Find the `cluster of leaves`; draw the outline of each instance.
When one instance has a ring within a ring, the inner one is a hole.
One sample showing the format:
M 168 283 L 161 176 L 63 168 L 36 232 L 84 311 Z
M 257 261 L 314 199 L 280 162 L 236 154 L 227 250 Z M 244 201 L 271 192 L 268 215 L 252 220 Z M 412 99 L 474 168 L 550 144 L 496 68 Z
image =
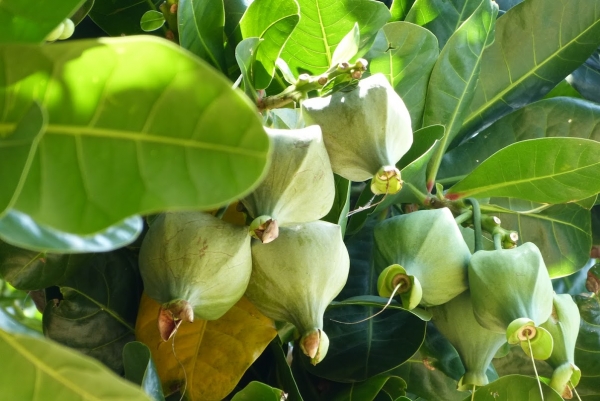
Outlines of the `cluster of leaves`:
M 465 371 L 454 348 L 423 315 L 409 313 L 396 304 L 370 320 L 349 326 L 335 322 L 354 322 L 375 314 L 385 302 L 376 293 L 371 256 L 373 226 L 377 221 L 412 207 L 453 206 L 467 197 L 480 199 L 482 213 L 500 217 L 503 227 L 518 232 L 521 242 L 533 242 L 540 248 L 557 292 L 573 293 L 583 319 L 574 359 L 582 372 L 578 393 L 587 401 L 600 399 L 597 354 L 600 350 L 598 288 L 592 296 L 580 295 L 591 246 L 600 243 L 593 234 L 599 192 L 600 116 L 600 0 L 549 1 L 429 0 L 395 0 L 387 5 L 371 0 L 179 0 L 157 1 L 65 0 L 49 2 L 6 0 L 0 4 L 0 235 L 0 275 L 11 285 L 28 293 L 43 314 L 43 337 L 35 321 L 16 313 L 15 293 L 3 288 L 0 301 L 0 354 L 11 371 L 0 374 L 0 387 L 9 399 L 163 399 L 183 392 L 192 400 L 244 399 L 303 400 L 349 400 L 464 399 L 472 396 L 456 390 L 456 382 Z M 158 307 L 142 294 L 136 258 L 144 227 L 141 216 L 165 210 L 222 208 L 249 193 L 259 183 L 269 159 L 269 142 L 262 125 L 293 127 L 286 114 L 268 111 L 264 105 L 291 106 L 303 97 L 324 95 L 350 83 L 342 78 L 331 80 L 324 88 L 307 94 L 299 89 L 299 74 L 317 77 L 337 63 L 367 58 L 370 73 L 383 73 L 408 106 L 414 131 L 414 145 L 398 164 L 405 186 L 398 194 L 373 201 L 369 186 L 336 177 L 336 201 L 326 219 L 344 226 L 352 265 L 347 285 L 325 315 L 331 346 L 327 358 L 314 368 L 289 344 L 294 334 L 284 326 L 278 331 L 244 299 L 220 320 L 183 325 L 174 342 L 161 343 L 151 326 Z M 523 353 L 515 349 L 488 368 L 490 380 L 503 376 L 475 394 L 475 399 L 515 399 L 511 392 L 536 396 L 537 383 Z M 45 45 L 44 38 L 67 17 L 78 25 L 74 39 Z M 88 25 L 104 30 L 101 38 L 75 39 Z M 347 211 L 377 202 L 347 220 Z M 538 363 L 539 374 L 548 376 L 549 366 Z M 549 387 L 545 399 L 561 399 Z

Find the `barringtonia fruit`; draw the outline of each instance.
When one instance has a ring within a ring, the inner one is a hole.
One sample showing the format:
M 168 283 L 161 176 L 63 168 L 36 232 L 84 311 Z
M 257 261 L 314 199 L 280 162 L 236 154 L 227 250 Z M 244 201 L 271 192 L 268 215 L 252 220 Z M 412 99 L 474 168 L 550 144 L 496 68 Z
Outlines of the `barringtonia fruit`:
M 243 296 L 250 278 L 252 267 L 250 244 L 250 237 L 246 228 L 228 223 L 209 214 L 201 212 L 175 212 L 160 214 L 152 223 L 143 241 L 140 251 L 139 261 L 140 271 L 147 295 L 162 305 L 159 321 L 159 328 L 162 337 L 165 341 L 171 336 L 182 321 L 192 321 L 196 318 L 207 320 L 216 320 L 224 314 Z
M 528 355 L 530 345 L 535 359 L 547 359 L 552 351 L 552 336 L 540 325 L 549 318 L 552 310 L 553 288 L 540 251 L 533 243 L 526 243 L 515 248 L 490 251 L 481 250 L 473 254 L 469 263 L 469 286 L 473 301 L 475 317 L 482 326 L 493 331 L 506 334 L 507 341 L 511 344 L 519 344 Z
M 405 104 L 389 83 L 383 74 L 376 74 L 359 81 L 357 87 L 349 91 L 342 90 L 324 98 L 311 98 L 302 103 L 303 114 L 307 124 L 318 124 L 321 128 L 333 170 L 337 174 L 351 181 L 364 181 L 373 177 L 371 188 L 375 194 L 396 193 L 401 189 L 400 171 L 394 166 L 411 147 L 413 139 L 410 116 Z
M 450 342 L 456 349 L 465 368 L 465 373 L 458 382 L 458 391 L 472 390 L 474 386 L 483 386 L 489 383 L 486 373 L 488 366 L 501 346 L 507 342 L 504 335 L 483 328 L 477 321 L 473 313 L 473 307 L 470 292 L 466 291 L 444 304 L 431 308 L 433 322 L 438 329 Z
M 389 297 L 398 283 L 402 285 L 396 293 L 399 295 L 405 308 L 412 309 L 418 305 L 431 306 L 444 304 L 467 289 L 467 266 L 471 255 L 449 208 L 422 210 L 387 219 L 376 226 L 374 233 L 375 240 L 374 261 L 375 270 L 379 273 L 378 288 L 380 296 Z
M 547 361 L 554 369 L 549 386 L 553 388 L 566 399 L 571 399 L 573 395 L 572 390 L 579 382 L 581 375 L 580 369 L 575 365 L 574 352 L 580 325 L 580 314 L 577 306 L 569 294 L 554 294 L 553 308 L 549 319 L 540 326 L 544 328 L 552 335 L 554 341 L 554 345 L 551 356 Z
M 300 347 L 315 365 L 324 358 L 330 343 L 323 329 L 323 315 L 327 306 L 339 294 L 346 282 L 349 271 L 349 256 L 342 239 L 340 226 L 322 221 L 317 221 L 290 226 L 281 227 L 278 240 L 265 244 L 253 240 L 252 248 L 253 272 L 245 295 L 265 315 L 273 320 L 289 322 L 295 325 L 302 336 L 300 340 Z
M 332 170 L 319 126 L 315 125 L 302 129 L 265 129 L 272 141 L 273 149 L 270 166 L 266 175 L 259 186 L 249 195 L 242 202 L 250 216 L 257 221 L 251 229 L 252 236 L 264 242 L 276 239 L 276 235 L 269 235 L 263 238 L 264 233 L 269 227 L 303 223 L 318 220 L 329 212 L 335 198 L 335 184 Z

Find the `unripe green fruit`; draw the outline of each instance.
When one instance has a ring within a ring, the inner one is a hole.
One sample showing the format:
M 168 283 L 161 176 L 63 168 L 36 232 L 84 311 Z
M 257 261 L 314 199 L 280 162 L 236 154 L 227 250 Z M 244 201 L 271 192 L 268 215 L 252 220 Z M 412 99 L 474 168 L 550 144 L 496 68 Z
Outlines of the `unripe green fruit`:
M 475 319 L 471 297 L 469 291 L 465 291 L 447 303 L 432 308 L 433 322 L 438 329 L 450 342 L 456 349 L 465 368 L 465 373 L 458 383 L 458 391 L 470 390 L 475 386 L 483 386 L 489 384 L 486 371 L 492 359 L 500 347 L 507 342 L 503 334 L 493 332 L 482 327 Z
M 251 273 L 250 237 L 246 228 L 230 224 L 208 214 L 200 212 L 164 213 L 154 220 L 142 243 L 139 259 L 140 271 L 147 295 L 163 305 L 165 326 L 170 315 L 174 320 L 192 321 L 195 317 L 207 320 L 214 320 L 220 318 L 244 295 Z M 162 338 L 168 338 L 171 332 L 161 329 L 161 334 L 167 332 Z
M 409 293 L 400 293 L 404 308 L 411 309 L 420 303 L 425 306 L 433 306 L 445 303 L 467 289 L 467 267 L 471 254 L 449 209 L 444 208 L 432 210 L 422 210 L 388 219 L 378 224 L 375 229 L 374 265 L 377 272 L 381 273 L 390 265 L 399 265 L 412 280 L 411 291 L 422 291 L 422 297 Z M 387 270 L 385 276 L 378 284 L 381 296 L 389 296 L 395 286 L 395 276 Z M 381 291 L 385 287 L 387 291 Z
M 63 32 L 65 27 L 65 25 L 62 21 L 57 27 L 46 36 L 45 40 L 49 42 L 55 41 L 55 40 L 59 39 Z
M 258 187 L 242 201 L 250 216 L 254 218 L 265 215 L 276 221 L 279 226 L 319 220 L 329 212 L 335 198 L 335 188 L 334 177 L 322 137 L 321 130 L 318 126 L 314 125 L 306 128 L 294 130 L 276 129 L 265 129 L 272 141 L 273 149 L 270 166 L 266 176 Z
M 349 92 L 339 91 L 327 97 L 308 99 L 302 103 L 303 114 L 307 124 L 318 124 L 321 128 L 333 171 L 346 179 L 353 181 L 364 181 L 374 176 L 382 167 L 395 165 L 411 146 L 413 140 L 410 116 L 403 102 L 383 74 L 376 74 L 360 81 L 355 89 Z
M 285 321 L 294 324 L 302 336 L 300 345 L 304 353 L 310 357 L 313 364 L 320 362 L 325 356 L 328 346 L 328 340 L 323 330 L 323 315 L 327 306 L 339 294 L 346 282 L 349 271 L 349 256 L 342 239 L 340 226 L 322 221 L 317 221 L 291 226 L 281 227 L 277 240 L 267 244 L 253 241 L 252 246 L 253 272 L 245 295 L 266 316 L 278 321 Z

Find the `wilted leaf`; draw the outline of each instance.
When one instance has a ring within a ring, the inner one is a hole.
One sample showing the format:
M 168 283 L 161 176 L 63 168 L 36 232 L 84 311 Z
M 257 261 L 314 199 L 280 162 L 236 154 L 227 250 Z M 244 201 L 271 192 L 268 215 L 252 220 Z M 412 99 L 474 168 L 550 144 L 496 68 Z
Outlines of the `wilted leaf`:
M 181 325 L 174 336 L 166 343 L 161 340 L 157 326 L 159 304 L 148 297 L 144 295 L 141 302 L 136 327 L 136 337 L 150 348 L 166 394 L 183 388 L 187 376 L 186 393 L 191 401 L 220 401 L 231 392 L 243 374 L 275 336 L 276 332 L 272 321 L 261 314 L 247 299 L 243 298 L 220 319 L 213 321 L 196 320 L 192 323 L 185 323 Z

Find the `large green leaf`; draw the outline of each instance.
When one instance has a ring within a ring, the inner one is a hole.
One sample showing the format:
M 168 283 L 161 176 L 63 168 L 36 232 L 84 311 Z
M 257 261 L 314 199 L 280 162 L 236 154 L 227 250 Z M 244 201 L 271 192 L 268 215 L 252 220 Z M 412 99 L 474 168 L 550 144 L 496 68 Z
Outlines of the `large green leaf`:
M 77 25 L 88 15 L 92 8 L 94 4 L 94 0 L 85 0 L 83 3 L 77 10 L 70 18 L 74 23 L 74 25 Z
M 383 73 L 403 100 L 410 114 L 413 129 L 421 128 L 422 116 L 430 73 L 437 59 L 439 52 L 436 38 L 432 33 L 425 29 L 409 23 L 401 22 L 393 22 L 385 25 L 378 35 L 374 46 L 366 56 L 370 62 L 369 68 L 372 74 Z
M 575 363 L 581 369 L 582 375 L 577 390 L 582 397 L 590 396 L 582 399 L 591 401 L 600 398 L 600 302 L 597 295 L 592 297 L 584 295 L 573 297 L 579 308 L 581 318 L 580 329 L 576 344 L 575 355 Z
M 531 377 L 516 375 L 507 375 L 485 386 L 477 388 L 474 397 L 468 396 L 463 401 L 511 401 L 515 400 L 524 401 L 536 401 L 540 400 L 549 401 L 563 401 L 562 397 L 548 385 L 541 383 L 543 394 L 543 399 L 540 393 L 538 379 Z
M 474 196 L 480 198 L 495 196 L 500 197 L 513 197 L 536 202 L 557 204 L 582 200 L 600 192 L 600 143 L 592 140 L 576 138 L 539 138 L 515 143 L 499 151 L 483 162 L 465 178 L 449 189 L 446 195 L 450 200 Z
M 102 29 L 110 36 L 116 36 L 140 34 L 143 33 L 140 25 L 140 21 L 145 12 L 158 9 L 158 5 L 165 0 L 95 0 L 92 10 L 89 13 L 90 18 Z
M 359 306 L 345 306 L 328 309 L 324 316 L 324 330 L 331 341 L 326 358 L 316 366 L 306 366 L 310 373 L 331 380 L 345 382 L 363 381 L 400 365 L 418 350 L 424 338 L 426 323 L 414 315 L 406 311 L 394 310 L 387 310 L 369 320 L 354 324 L 354 322 L 370 317 L 382 309 L 378 308 Z M 338 297 L 339 300 L 355 296 L 376 294 L 377 274 L 371 266 L 371 252 L 373 241 L 373 227 L 376 220 L 372 219 L 361 231 L 346 242 L 351 259 L 350 273 L 346 285 Z M 307 362 L 307 358 L 303 358 L 303 362 Z M 344 324 L 335 321 L 350 323 Z
M 134 214 L 149 213 L 167 209 L 214 208 L 246 194 L 260 179 L 267 161 L 269 142 L 252 104 L 240 93 L 232 90 L 229 82 L 207 65 L 168 41 L 148 36 L 127 38 L 75 41 L 47 46 L 6 46 L 0 49 L 4 62 L 0 67 L 0 111 L 0 135 L 13 130 L 18 119 L 34 99 L 48 110 L 49 122 L 15 208 L 29 215 L 39 223 L 69 232 L 82 234 L 97 232 Z
M 483 55 L 480 77 L 470 109 L 469 115 L 464 119 L 464 126 L 460 136 L 477 131 L 509 112 L 541 98 L 572 71 L 584 62 L 600 43 L 600 0 L 571 0 L 567 2 L 539 0 L 527 0 L 512 8 L 498 20 L 495 42 Z
M 269 350 L 273 353 L 277 375 L 279 386 L 286 392 L 287 396 L 286 401 L 304 401 L 300 393 L 292 372 L 282 348 L 282 343 L 280 337 L 278 336 L 269 344 Z
M 24 183 L 36 150 L 47 123 L 46 115 L 37 102 L 34 102 L 17 124 L 13 132 L 9 133 L 5 137 L 0 136 L 0 218 L 4 215 L 9 207 L 16 201 Z
M 334 174 L 334 180 L 336 192 L 333 204 L 331 209 L 326 216 L 321 219 L 341 226 L 343 236 L 345 233 L 347 224 L 348 214 L 350 206 L 351 182 L 343 177 Z
M 402 379 L 384 374 L 382 374 L 361 382 L 348 384 L 334 384 L 329 388 L 327 392 L 323 394 L 322 401 L 373 401 L 379 393 L 383 391 L 388 381 L 393 381 L 395 385 L 402 385 L 406 386 Z
M 392 5 L 391 3 L 390 10 L 391 16 L 390 21 L 399 21 L 404 20 L 410 9 L 414 5 L 415 0 L 392 0 Z
M 155 364 L 153 362 L 150 349 L 144 344 L 136 340 L 125 345 L 123 349 L 123 362 L 125 378 L 141 386 L 145 393 L 155 401 L 163 401 L 165 400 L 160 379 L 157 373 Z
M 466 20 L 472 15 L 482 2 L 482 0 L 416 0 L 407 15 L 405 21 L 425 27 L 437 37 L 439 44 L 439 48 L 442 49 L 448 40 L 459 27 Z
M 438 124 L 444 125 L 446 129 L 444 137 L 440 143 L 433 157 L 427 184 L 430 190 L 433 186 L 433 181 L 443 154 L 461 126 L 464 118 L 468 111 L 468 107 L 471 102 L 478 79 L 483 51 L 493 41 L 496 16 L 498 9 L 497 5 L 490 0 L 484 0 L 474 13 L 470 16 L 450 38 L 444 47 L 433 69 L 429 82 L 425 107 L 423 117 L 423 126 Z
M 253 401 L 257 400 L 272 401 L 281 401 L 283 395 L 283 391 L 276 389 L 265 384 L 259 382 L 253 381 L 247 385 L 244 389 L 237 393 L 233 396 L 232 401 Z
M 179 37 L 181 46 L 189 50 L 212 65 L 226 74 L 224 39 L 225 14 L 223 0 L 180 0 L 177 15 L 179 30 Z
M 14 246 L 41 252 L 64 253 L 76 253 L 107 252 L 128 245 L 137 239 L 143 228 L 143 221 L 141 217 L 135 216 L 126 219 L 116 225 L 111 226 L 104 230 L 91 235 L 80 236 L 60 231 L 37 223 L 27 215 L 11 209 L 5 216 L 0 219 L 0 239 Z
M 490 156 L 505 147 L 519 141 L 547 137 L 576 137 L 600 141 L 600 105 L 574 98 L 559 97 L 535 102 L 500 119 L 471 139 L 447 153 L 444 157 L 438 177 L 443 183 L 455 183 L 464 177 Z
M 125 344 L 135 339 L 134 330 L 141 290 L 137 268 L 137 263 L 128 250 L 120 250 L 109 253 L 92 254 L 80 261 L 81 265 L 76 274 L 59 285 L 62 299 L 49 303 L 44 311 L 43 321 L 45 334 L 52 339 L 102 361 L 109 367 L 120 374 L 123 370 L 122 350 Z
M 600 86 L 600 50 L 596 50 L 588 59 L 585 63 L 575 70 L 568 79 L 575 89 L 587 99 L 600 103 L 600 94 L 598 90 Z
M 390 19 L 390 12 L 384 4 L 373 0 L 298 0 L 301 15 L 300 21 L 285 46 L 281 56 L 296 74 L 307 71 L 316 74 L 322 73 L 331 65 L 333 53 L 341 40 L 353 27 L 356 22 L 360 29 L 360 42 L 359 49 L 364 49 L 369 45 L 378 31 Z
M 244 38 L 257 37 L 265 41 L 258 48 L 255 62 L 252 69 L 254 81 L 254 88 L 259 89 L 264 89 L 268 87 L 275 73 L 275 62 L 279 57 L 285 45 L 297 24 L 300 18 L 300 10 L 296 0 L 255 0 L 248 8 L 240 22 L 241 31 Z
M 77 352 L 59 345 L 52 341 L 20 334 L 10 334 L 0 330 L 0 353 L 3 359 L 3 372 L 0 376 L 0 387 L 2 391 L 2 397 L 7 400 L 56 401 L 79 401 L 83 400 L 112 401 L 124 400 L 133 401 L 148 401 L 149 399 L 142 391 L 119 377 L 110 371 L 99 362 L 84 356 Z
M 583 268 L 589 259 L 592 242 L 591 233 L 590 211 L 576 204 L 556 205 L 533 213 L 529 212 L 542 205 L 518 199 L 504 198 L 491 198 L 491 211 L 495 210 L 493 204 L 502 207 L 498 214 L 503 228 L 518 231 L 520 243 L 532 242 L 540 248 L 551 278 L 567 276 Z M 482 210 L 488 210 L 488 205 L 482 205 Z
M 86 0 L 73 0 L 47 1 L 41 2 L 37 0 L 4 0 L 0 2 L 0 43 L 42 43 L 47 35 L 54 29 L 66 18 L 75 12 Z

